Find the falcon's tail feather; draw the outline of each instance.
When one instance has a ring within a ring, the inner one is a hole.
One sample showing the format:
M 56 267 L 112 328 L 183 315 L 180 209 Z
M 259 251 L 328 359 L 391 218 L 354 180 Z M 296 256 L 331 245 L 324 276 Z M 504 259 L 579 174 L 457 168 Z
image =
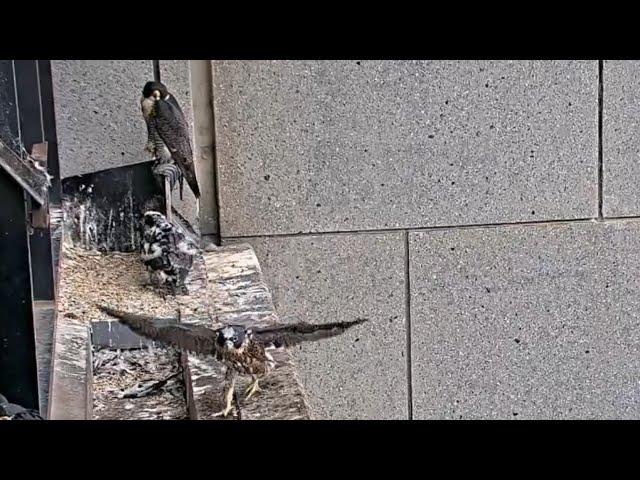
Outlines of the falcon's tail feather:
M 302 322 L 293 324 L 257 329 L 253 331 L 254 337 L 261 343 L 266 346 L 273 346 L 277 348 L 284 347 L 289 347 L 304 342 L 315 341 L 336 336 L 341 334 L 350 328 L 368 321 L 368 319 L 360 318 L 352 321 L 342 322 L 334 322 L 322 324 L 310 324 Z

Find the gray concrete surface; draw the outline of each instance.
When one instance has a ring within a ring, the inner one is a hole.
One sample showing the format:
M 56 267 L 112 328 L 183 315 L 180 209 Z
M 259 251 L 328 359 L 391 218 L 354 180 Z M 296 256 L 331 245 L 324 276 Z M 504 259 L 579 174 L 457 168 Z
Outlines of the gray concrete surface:
M 144 149 L 146 144 L 146 128 L 140 109 L 140 98 L 144 84 L 153 78 L 153 65 L 151 60 L 54 60 L 52 66 L 57 133 L 58 137 L 61 177 L 66 177 L 144 161 L 149 155 Z
M 369 323 L 358 326 L 338 337 L 303 345 L 293 350 L 299 369 L 300 378 L 308 395 L 314 418 L 327 419 L 342 419 L 407 418 L 407 374 L 404 284 L 404 241 L 402 233 L 377 235 L 329 235 L 287 238 L 247 239 L 255 250 L 282 322 L 306 321 L 312 323 L 369 318 Z
M 566 224 L 435 231 L 410 234 L 412 350 L 414 418 L 484 418 L 519 419 L 604 418 L 627 419 L 640 417 L 640 332 L 638 321 L 640 317 L 640 242 L 640 221 L 626 221 L 607 224 L 591 222 Z
M 201 192 L 199 210 L 200 228 L 203 235 L 213 235 L 218 234 L 218 211 L 214 157 L 215 151 L 215 138 L 213 114 L 212 87 L 212 72 L 211 62 L 207 60 L 190 60 L 189 64 L 192 95 L 192 103 L 194 119 L 194 151 L 197 160 L 196 169 Z
M 603 212 L 605 216 L 623 216 L 640 215 L 640 196 L 637 189 L 640 184 L 640 137 L 637 132 L 640 127 L 640 61 L 605 61 L 603 69 Z
M 598 127 L 598 63 L 594 61 L 218 61 L 214 62 L 214 92 L 221 209 L 221 230 L 224 237 L 323 231 L 340 231 L 582 218 L 597 215 Z
M 91 352 L 89 348 L 89 342 L 88 325 L 82 323 L 58 322 L 55 329 L 53 342 L 54 346 L 51 367 L 52 371 L 47 418 L 51 420 L 88 420 L 92 418 L 93 402 L 89 394 L 92 390 L 92 371 Z

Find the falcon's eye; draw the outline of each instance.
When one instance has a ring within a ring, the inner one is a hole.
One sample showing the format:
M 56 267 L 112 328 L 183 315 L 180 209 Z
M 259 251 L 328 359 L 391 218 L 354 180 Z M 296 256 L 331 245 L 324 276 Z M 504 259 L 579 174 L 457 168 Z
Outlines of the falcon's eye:
M 232 340 L 235 344 L 238 340 L 238 337 L 236 336 L 235 335 L 232 339 Z

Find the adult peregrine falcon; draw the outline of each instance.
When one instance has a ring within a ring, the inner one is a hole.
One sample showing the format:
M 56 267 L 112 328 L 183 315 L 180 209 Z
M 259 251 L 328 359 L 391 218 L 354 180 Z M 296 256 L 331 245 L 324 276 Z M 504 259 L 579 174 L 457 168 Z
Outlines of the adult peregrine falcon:
M 275 369 L 275 361 L 269 350 L 289 347 L 303 342 L 314 341 L 339 335 L 350 328 L 368 320 L 360 319 L 344 322 L 335 322 L 315 325 L 302 322 L 286 325 L 275 325 L 271 327 L 248 328 L 240 325 L 227 325 L 215 330 L 199 325 L 181 323 L 179 318 L 161 318 L 129 313 L 101 305 L 96 305 L 100 310 L 120 320 L 137 333 L 150 339 L 198 354 L 209 355 L 222 362 L 226 368 L 225 383 L 225 408 L 215 416 L 227 416 L 231 410 L 236 378 L 238 374 L 251 375 L 252 381 L 245 392 L 247 400 L 259 389 L 258 380 Z
M 143 89 L 141 101 L 142 112 L 147 126 L 148 136 L 146 149 L 150 151 L 157 160 L 153 170 L 158 174 L 169 177 L 172 190 L 176 182 L 179 181 L 181 199 L 183 188 L 183 178 L 185 178 L 196 198 L 200 198 L 200 192 L 196 176 L 188 126 L 184 115 L 176 99 L 162 83 L 150 81 L 146 83 Z M 173 167 L 174 163 L 178 167 L 178 171 Z

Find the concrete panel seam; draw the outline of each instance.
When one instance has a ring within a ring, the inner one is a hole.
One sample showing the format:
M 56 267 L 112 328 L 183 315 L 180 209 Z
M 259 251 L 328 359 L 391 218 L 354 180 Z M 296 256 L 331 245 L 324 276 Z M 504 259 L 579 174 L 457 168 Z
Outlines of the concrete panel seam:
M 222 236 L 221 239 L 225 241 L 239 241 L 244 239 L 261 238 L 282 238 L 309 237 L 325 235 L 369 235 L 388 234 L 402 232 L 407 232 L 411 233 L 447 230 L 461 230 L 487 228 L 512 227 L 522 226 L 559 225 L 593 223 L 615 223 L 622 220 L 640 220 L 640 216 L 634 215 L 623 216 L 608 216 L 601 220 L 594 218 L 572 219 L 547 221 L 525 222 L 500 223 L 488 224 L 476 224 L 447 226 L 382 229 L 343 231 L 334 231 L 304 232 L 292 234 L 258 234 L 242 236 Z
M 412 375 L 411 322 L 411 295 L 410 272 L 410 260 L 409 237 L 409 231 L 404 231 L 404 254 L 405 295 L 405 314 L 406 336 L 407 374 L 407 394 L 408 408 L 407 412 L 409 421 L 413 419 L 413 406 L 412 383 Z
M 598 63 L 598 220 L 602 222 L 603 218 L 603 60 L 599 60 Z
M 597 218 L 591 218 L 547 220 L 520 222 L 491 223 L 485 224 L 450 225 L 423 227 L 409 227 L 399 228 L 352 230 L 325 231 L 272 234 L 254 234 L 238 236 L 221 236 L 222 239 L 231 241 L 254 238 L 278 238 L 301 237 L 314 236 L 326 234 L 331 235 L 377 234 L 405 232 L 435 231 L 442 230 L 460 230 L 478 228 L 505 227 L 505 226 L 552 225 L 574 223 L 585 223 L 597 221 Z M 640 219 L 640 216 L 627 216 L 623 217 L 608 217 L 603 221 L 621 219 Z

